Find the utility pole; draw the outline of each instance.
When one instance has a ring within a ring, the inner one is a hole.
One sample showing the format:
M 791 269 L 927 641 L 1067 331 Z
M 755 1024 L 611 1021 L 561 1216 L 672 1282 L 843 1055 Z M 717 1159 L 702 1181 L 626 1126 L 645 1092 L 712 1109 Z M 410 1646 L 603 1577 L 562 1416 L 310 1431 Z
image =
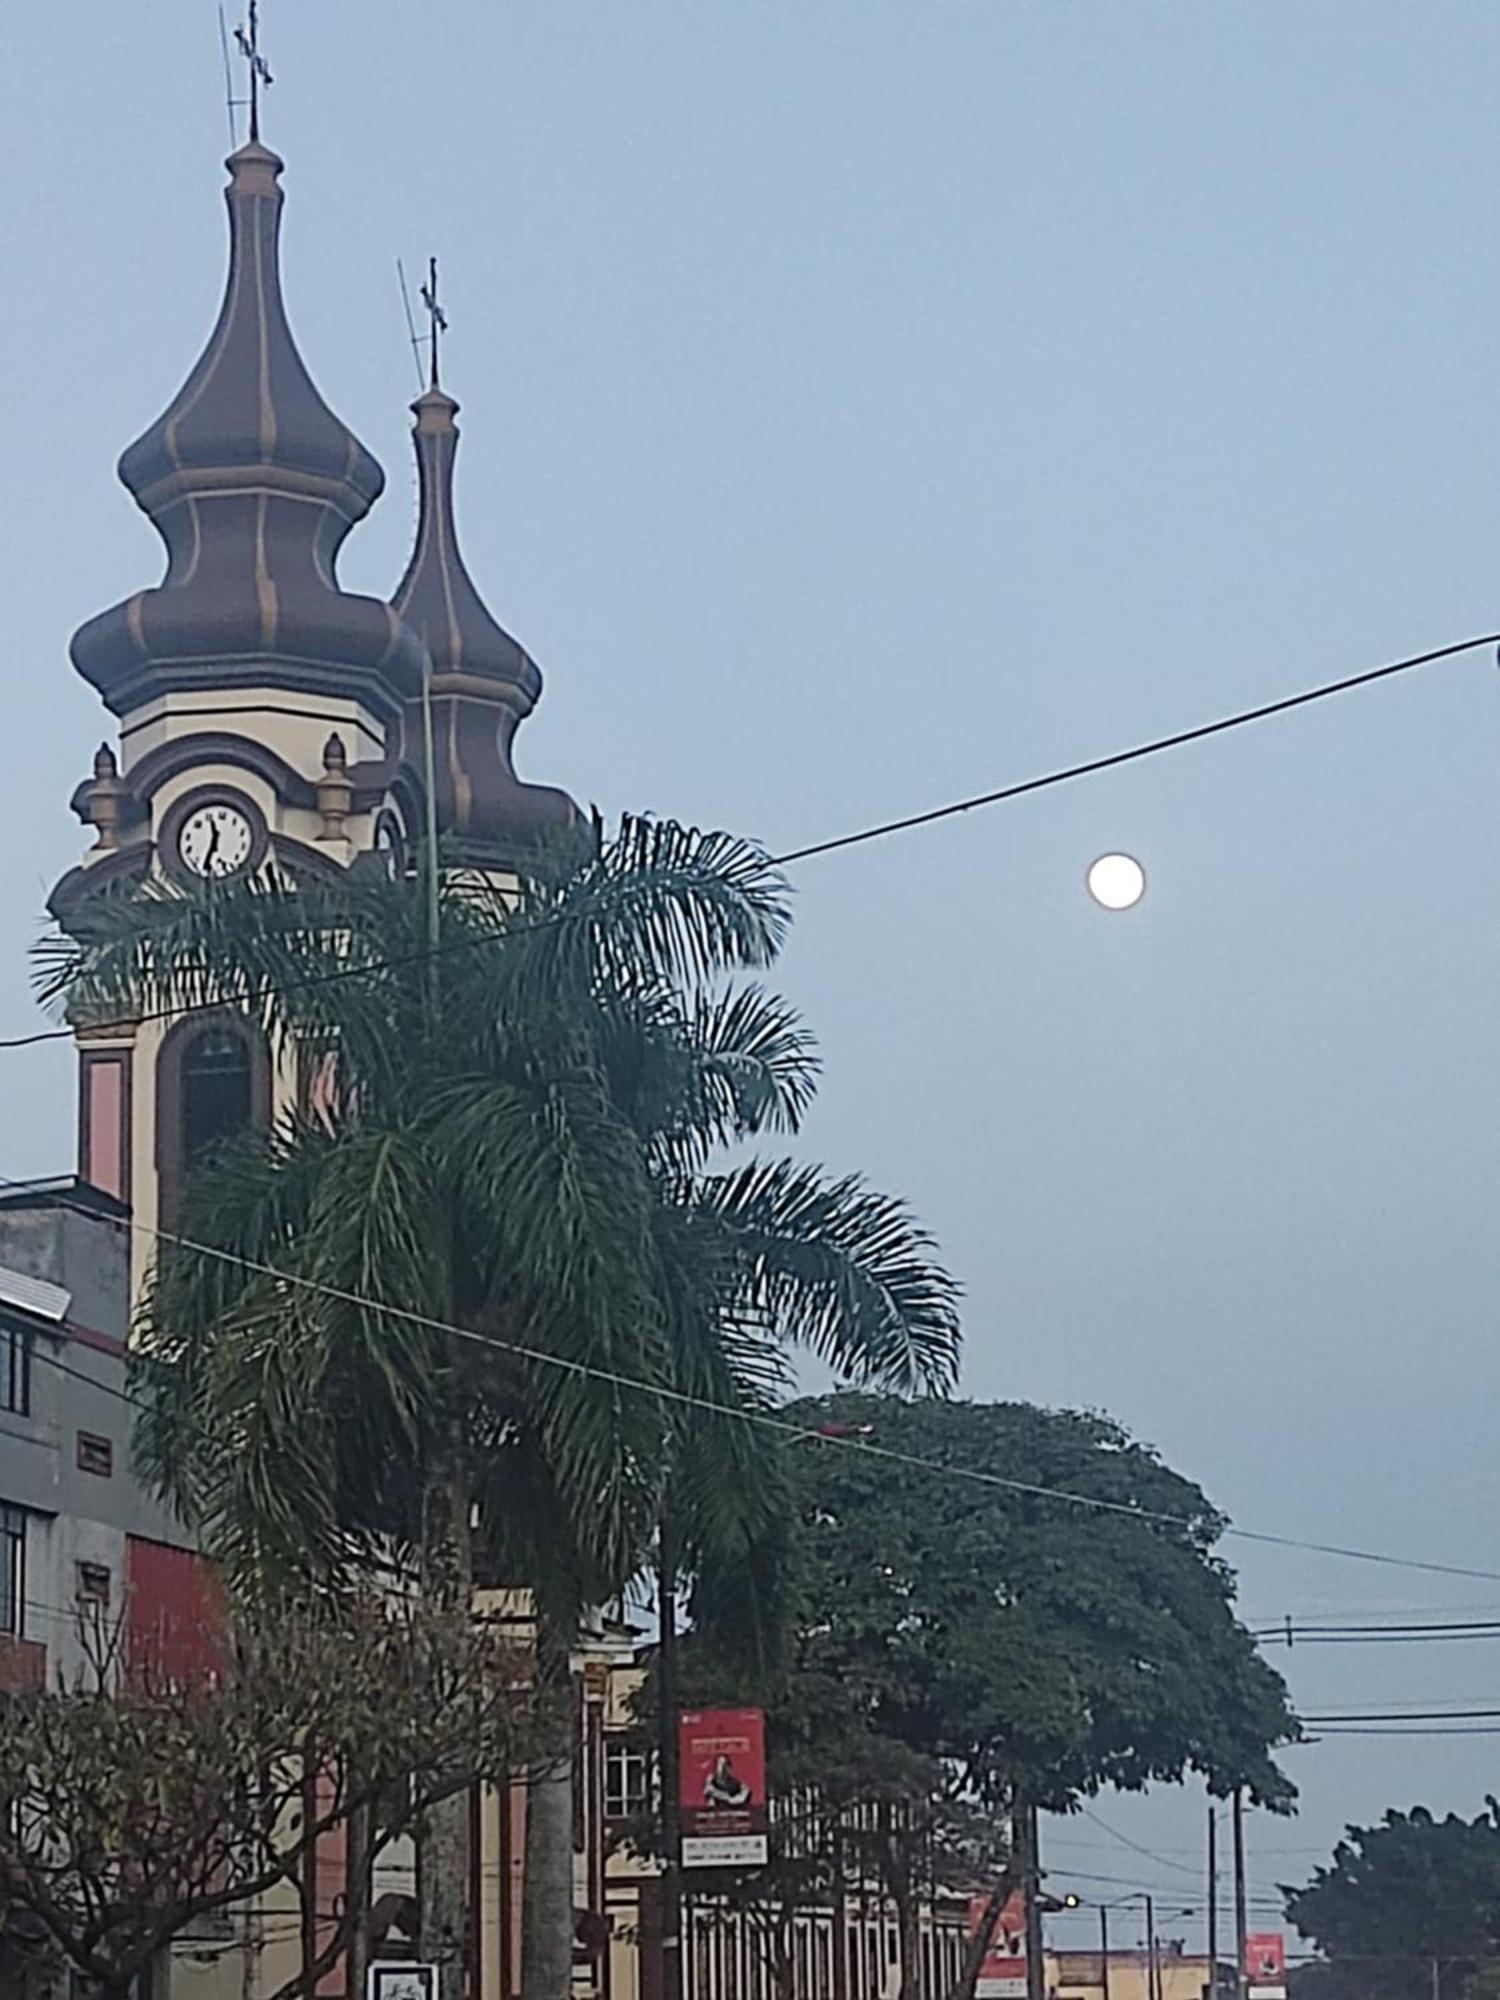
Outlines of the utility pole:
M 1208 1975 L 1207 1990 L 1208 2000 L 1218 2000 L 1218 1875 L 1217 1818 L 1214 1798 L 1210 1795 L 1208 1803 L 1207 1856 L 1207 1941 Z
M 678 1713 L 679 1697 L 676 1604 L 678 1584 L 678 1558 L 675 1523 L 668 1503 L 663 1502 L 658 1527 L 658 1759 L 663 1857 L 660 1879 L 661 1915 L 661 2000 L 682 2000 L 682 1914 L 681 1827 L 679 1807 Z
M 1039 1809 L 1023 1797 L 1018 1803 L 1023 1863 L 1023 1887 L 1025 1932 L 1027 2000 L 1045 2000 L 1046 1994 L 1040 1900 Z
M 1100 1974 L 1099 1983 L 1103 2000 L 1110 2000 L 1110 1987 L 1108 1905 L 1101 1904 L 1099 1910 L 1100 1938 Z
M 1243 1789 L 1237 1786 L 1233 1794 L 1232 1816 L 1235 1915 L 1236 1972 L 1235 1990 L 1238 1995 L 1245 1994 L 1245 1963 L 1247 1924 L 1243 1808 Z
M 1149 2000 L 1161 2000 L 1161 1982 L 1153 1896 L 1148 1892 L 1144 1897 L 1147 1932 L 1148 1970 L 1148 1990 Z

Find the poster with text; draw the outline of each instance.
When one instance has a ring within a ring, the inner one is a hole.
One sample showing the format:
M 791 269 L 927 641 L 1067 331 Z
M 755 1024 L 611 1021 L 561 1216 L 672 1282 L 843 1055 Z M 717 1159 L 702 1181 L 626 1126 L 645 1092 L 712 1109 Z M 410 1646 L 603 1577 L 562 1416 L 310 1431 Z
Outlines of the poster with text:
M 976 2000 L 1026 2000 L 1027 1982 L 1024 1899 L 1019 1891 L 1014 1891 L 1004 1906 L 981 1964 L 975 1989 Z M 969 1932 L 972 1937 L 981 1927 L 988 1904 L 986 1898 L 973 1898 L 969 1907 Z
M 367 1988 L 369 2000 L 439 2000 L 439 1972 L 435 1966 L 403 1962 L 375 1963 L 369 1968 Z
M 683 1867 L 760 1866 L 768 1861 L 768 1816 L 765 1775 L 764 1716 L 758 1708 L 688 1712 L 679 1717 L 679 1811 L 682 1835 L 681 1860 Z
M 1260 2000 L 1283 2000 L 1286 1992 L 1286 1964 L 1284 1936 L 1280 1933 L 1251 1933 L 1246 1936 L 1244 1974 L 1250 1993 Z

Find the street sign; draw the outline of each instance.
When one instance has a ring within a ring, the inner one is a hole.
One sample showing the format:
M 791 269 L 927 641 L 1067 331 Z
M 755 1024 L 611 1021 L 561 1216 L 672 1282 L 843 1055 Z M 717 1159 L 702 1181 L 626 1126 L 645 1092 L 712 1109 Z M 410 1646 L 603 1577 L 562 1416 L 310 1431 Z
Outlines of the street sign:
M 1011 1894 L 1003 1908 L 980 1968 L 975 1988 L 976 2000 L 1027 2000 L 1026 1923 L 1024 1898 L 1019 1890 Z M 978 1932 L 988 1905 L 985 1898 L 972 1898 L 969 1907 L 969 1930 L 971 1936 Z
M 763 1712 L 757 1709 L 688 1712 L 679 1717 L 679 1813 L 682 1831 L 681 1862 L 683 1867 L 764 1866 L 769 1853 Z
M 406 1962 L 386 1962 L 371 1965 L 368 1973 L 367 2000 L 439 2000 L 439 1970 L 436 1966 Z

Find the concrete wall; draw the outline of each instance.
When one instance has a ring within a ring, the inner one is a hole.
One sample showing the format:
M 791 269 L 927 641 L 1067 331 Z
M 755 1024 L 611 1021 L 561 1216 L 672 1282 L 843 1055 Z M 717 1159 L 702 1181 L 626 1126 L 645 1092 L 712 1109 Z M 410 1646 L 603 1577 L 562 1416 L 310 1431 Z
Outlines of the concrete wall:
M 78 1603 L 79 1564 L 95 1565 L 110 1572 L 109 1626 L 126 1608 L 127 1536 L 182 1544 L 185 1538 L 172 1513 L 133 1475 L 131 1453 L 136 1412 L 128 1397 L 123 1339 L 128 1321 L 129 1248 L 127 1236 L 110 1204 L 85 1214 L 71 1203 L 89 1204 L 88 1193 L 65 1184 L 28 1197 L 12 1193 L 0 1201 L 0 1266 L 59 1286 L 72 1296 L 68 1316 L 61 1326 L 0 1305 L 0 1319 L 29 1333 L 32 1349 L 30 1414 L 0 1413 L 0 1499 L 28 1512 L 22 1637 L 47 1645 L 49 1676 L 73 1680 L 99 1646 L 88 1642 L 87 1626 L 99 1615 L 88 1611 L 81 1626 Z M 80 1437 L 108 1448 L 109 1471 L 90 1471 L 80 1460 Z
M 0 1265 L 63 1287 L 72 1294 L 71 1323 L 122 1342 L 127 1338 L 129 1311 L 129 1233 L 125 1211 L 74 1183 L 43 1184 L 48 1192 L 9 1191 L 0 1196 Z

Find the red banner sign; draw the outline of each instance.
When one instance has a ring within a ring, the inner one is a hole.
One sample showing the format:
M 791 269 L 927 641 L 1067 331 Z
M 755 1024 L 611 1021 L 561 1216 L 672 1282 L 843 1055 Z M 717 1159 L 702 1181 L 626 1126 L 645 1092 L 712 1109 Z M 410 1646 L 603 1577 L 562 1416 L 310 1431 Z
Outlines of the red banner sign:
M 1282 1933 L 1252 1933 L 1246 1935 L 1244 1974 L 1250 1988 L 1284 1989 L 1286 1980 L 1285 1942 Z
M 682 1866 L 764 1866 L 769 1856 L 763 1713 L 756 1709 L 687 1712 L 679 1717 L 679 1812 L 682 1825 Z
M 1021 1891 L 1014 1891 L 1008 1899 L 997 1922 L 979 1972 L 975 1990 L 977 2000 L 1026 2000 L 1027 1986 L 1025 1903 Z M 969 1930 L 971 1936 L 978 1932 L 988 1906 L 986 1898 L 973 1898 L 969 1907 Z

